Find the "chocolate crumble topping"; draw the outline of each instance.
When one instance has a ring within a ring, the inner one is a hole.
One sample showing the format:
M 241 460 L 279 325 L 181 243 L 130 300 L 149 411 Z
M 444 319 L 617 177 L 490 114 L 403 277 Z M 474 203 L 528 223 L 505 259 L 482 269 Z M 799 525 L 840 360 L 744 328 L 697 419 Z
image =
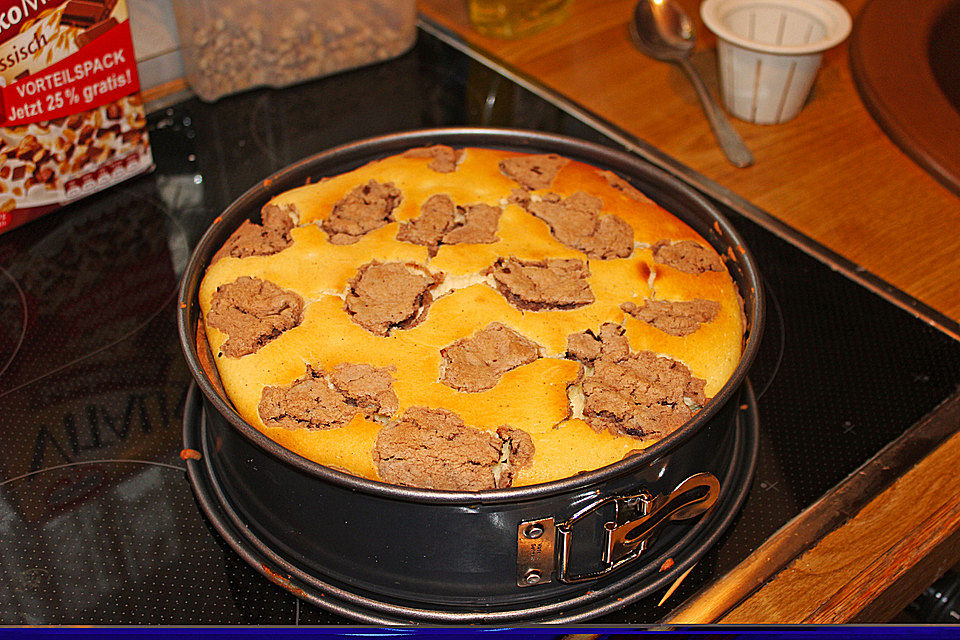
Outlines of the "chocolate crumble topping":
M 421 206 L 421 214 L 419 218 L 400 224 L 396 240 L 427 246 L 431 257 L 436 255 L 439 246 L 445 234 L 454 227 L 455 205 L 448 195 L 436 194 L 428 198 Z
M 330 429 L 345 426 L 358 412 L 358 408 L 347 403 L 342 393 L 332 387 L 326 375 L 308 365 L 306 374 L 287 386 L 268 386 L 263 389 L 258 409 L 259 415 L 267 427 L 283 427 L 289 429 Z
M 246 276 L 241 276 L 232 283 L 221 285 L 212 296 L 210 309 L 205 321 L 229 336 L 220 349 L 224 355 L 235 358 L 256 352 L 267 343 L 278 337 L 285 331 L 299 325 L 301 321 L 304 301 L 298 294 L 282 289 L 272 282 Z
M 392 366 L 380 368 L 365 364 L 341 363 L 335 367 L 329 377 L 331 383 L 349 403 L 358 407 L 368 416 L 379 415 L 390 416 L 397 412 L 399 405 L 398 398 L 393 389 L 393 378 L 392 373 L 396 368 Z
M 583 415 L 586 422 L 597 431 L 608 430 L 615 434 L 622 434 L 641 438 L 664 437 L 686 423 L 693 415 L 692 406 L 703 405 L 706 401 L 704 394 L 705 380 L 694 377 L 688 368 L 680 362 L 646 351 L 624 353 L 622 349 L 607 354 L 603 349 L 607 342 L 602 340 L 601 354 L 593 360 L 593 370 L 585 375 L 581 384 L 585 400 Z
M 441 244 L 482 243 L 492 243 L 498 240 L 496 234 L 501 213 L 499 208 L 480 203 L 466 206 L 455 206 L 452 200 L 446 194 L 436 194 L 427 199 L 421 207 L 421 217 L 401 224 L 397 236 L 398 240 L 427 246 L 430 257 L 435 256 Z
M 502 160 L 499 164 L 499 168 L 504 175 L 514 180 L 527 189 L 532 190 L 549 188 L 559 171 L 570 161 L 556 154 L 542 154 L 513 157 Z
M 593 303 L 595 298 L 588 281 L 590 270 L 586 262 L 575 259 L 548 259 L 541 261 L 524 261 L 512 256 L 507 258 L 498 258 L 494 264 L 482 273 L 492 275 L 498 290 L 510 303 L 521 309 L 534 311 L 546 309 L 571 309 Z
M 463 153 L 463 150 L 457 150 L 445 145 L 432 145 L 434 146 L 423 147 L 410 149 L 403 153 L 403 157 L 414 157 L 412 158 L 433 157 L 432 161 L 428 165 L 429 168 L 440 173 L 450 173 L 456 170 L 457 164 Z
M 534 452 L 532 440 L 525 431 L 502 426 L 495 434 L 467 426 L 457 414 L 445 409 L 414 406 L 408 409 L 398 420 L 383 428 L 378 435 L 372 455 L 379 474 L 385 482 L 431 489 L 471 491 L 511 487 L 516 468 L 530 463 Z
M 506 199 L 507 203 L 515 204 L 525 209 L 530 203 L 532 201 L 530 191 L 524 188 L 515 188 L 511 190 L 511 194 Z
M 684 336 L 692 333 L 699 329 L 702 323 L 710 322 L 715 319 L 720 309 L 720 305 L 717 301 L 702 299 L 695 299 L 688 301 L 666 301 L 647 299 L 639 307 L 632 302 L 627 302 L 620 305 L 621 309 L 632 316 L 655 327 L 668 334 L 675 336 Z
M 268 204 L 261 210 L 262 226 L 248 220 L 244 221 L 212 258 L 211 264 L 227 256 L 242 258 L 254 255 L 272 255 L 284 249 L 292 243 L 290 231 L 300 217 L 295 207 L 291 204 L 280 206 Z
M 493 322 L 473 336 L 457 341 L 441 350 L 443 364 L 441 382 L 453 388 L 467 392 L 478 392 L 493 388 L 499 381 L 502 375 L 511 370 L 534 361 L 541 356 L 540 346 L 512 329 L 498 322 Z
M 395 367 L 378 368 L 365 364 L 341 363 L 329 374 L 308 365 L 306 374 L 287 386 L 267 386 L 263 390 L 258 408 L 259 414 L 265 425 L 273 427 L 320 429 L 339 428 L 350 422 L 357 413 L 361 411 L 368 417 L 393 415 L 398 409 L 398 399 L 392 388 L 393 380 L 391 373 Z
M 592 366 L 596 360 L 603 356 L 609 357 L 616 360 L 628 356 L 631 350 L 622 325 L 607 322 L 603 324 L 600 329 L 599 335 L 590 330 L 569 335 L 567 339 L 567 357 L 578 361 L 587 366 Z
M 381 183 L 371 179 L 367 184 L 356 187 L 335 204 L 329 216 L 321 222 L 321 227 L 328 235 L 330 243 L 341 245 L 352 244 L 358 241 L 360 237 L 393 221 L 393 211 L 399 204 L 402 198 L 401 193 L 391 182 Z
M 431 290 L 443 280 L 443 273 L 433 274 L 424 267 L 416 264 L 395 262 L 383 263 L 374 260 L 361 266 L 355 277 L 348 282 L 348 289 L 345 301 L 345 310 L 350 314 L 353 321 L 365 329 L 377 335 L 387 336 L 392 328 L 408 329 L 423 320 L 432 301 Z
M 723 271 L 724 267 L 719 257 L 713 252 L 694 241 L 686 240 L 671 244 L 670 240 L 661 240 L 652 246 L 653 256 L 655 262 L 673 267 L 683 272 L 696 275 L 709 271 Z
M 500 208 L 481 203 L 464 206 L 457 206 L 454 216 L 455 226 L 445 234 L 442 240 L 442 244 L 488 244 L 498 241 L 497 232 L 500 216 L 502 212 Z
M 604 170 L 596 172 L 607 181 L 609 185 L 615 188 L 634 200 L 643 203 L 653 203 L 653 201 L 627 181 L 622 178 L 613 172 Z
M 503 483 L 502 478 L 498 486 L 502 488 L 510 486 L 512 482 L 513 472 L 516 468 L 524 466 L 530 463 L 534 456 L 535 448 L 529 433 L 523 430 L 501 425 L 496 431 L 502 442 L 510 446 L 506 456 L 501 455 L 501 462 L 506 458 L 509 463 L 510 482 Z
M 603 204 L 600 199 L 581 191 L 562 199 L 556 194 L 548 194 L 539 202 L 530 202 L 526 208 L 530 213 L 548 224 L 554 237 L 567 246 L 584 252 L 589 258 L 600 259 L 623 258 L 628 257 L 632 254 L 634 246 L 632 229 L 624 220 L 616 215 L 600 215 Z

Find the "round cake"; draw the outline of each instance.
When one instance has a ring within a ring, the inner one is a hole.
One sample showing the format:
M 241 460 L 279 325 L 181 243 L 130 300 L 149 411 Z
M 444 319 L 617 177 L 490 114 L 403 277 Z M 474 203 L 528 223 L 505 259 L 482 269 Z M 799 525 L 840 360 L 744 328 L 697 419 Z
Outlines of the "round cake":
M 214 256 L 198 291 L 203 324 L 224 389 L 241 416 L 273 440 L 311 461 L 355 475 L 394 484 L 436 489 L 476 491 L 549 482 L 602 467 L 642 450 L 681 427 L 715 395 L 738 366 L 744 327 L 741 299 L 721 257 L 702 237 L 616 174 L 553 154 L 530 155 L 484 148 L 455 149 L 439 145 L 411 150 L 277 195 L 263 207 L 260 222 L 245 221 Z

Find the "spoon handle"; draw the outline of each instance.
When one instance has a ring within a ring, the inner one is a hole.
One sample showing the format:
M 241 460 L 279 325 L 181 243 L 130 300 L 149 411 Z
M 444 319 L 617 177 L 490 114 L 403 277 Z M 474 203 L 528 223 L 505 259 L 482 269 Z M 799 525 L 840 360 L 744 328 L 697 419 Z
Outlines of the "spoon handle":
M 687 58 L 679 58 L 678 63 L 688 76 L 695 88 L 712 129 L 719 144 L 725 155 L 733 165 L 741 168 L 751 166 L 754 162 L 753 155 L 747 147 L 740 136 L 734 129 L 708 90 L 700 75 Z

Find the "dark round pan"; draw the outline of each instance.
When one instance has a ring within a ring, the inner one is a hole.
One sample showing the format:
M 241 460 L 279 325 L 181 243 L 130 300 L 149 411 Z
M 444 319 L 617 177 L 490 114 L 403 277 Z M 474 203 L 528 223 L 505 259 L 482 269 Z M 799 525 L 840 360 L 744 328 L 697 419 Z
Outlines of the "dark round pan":
M 646 555 L 619 580 L 593 584 L 591 590 L 573 593 L 564 598 L 548 602 L 519 599 L 496 606 L 491 604 L 451 607 L 438 603 L 424 605 L 382 595 L 352 590 L 290 557 L 244 520 L 227 497 L 211 461 L 216 459 L 217 438 L 223 438 L 214 423 L 229 430 L 229 424 L 202 402 L 202 395 L 194 384 L 188 393 L 184 413 L 184 443 L 187 448 L 202 452 L 202 460 L 187 459 L 188 476 L 201 508 L 218 532 L 245 561 L 268 579 L 306 601 L 331 612 L 360 622 L 383 625 L 407 622 L 462 624 L 495 624 L 509 622 L 565 624 L 580 622 L 613 612 L 669 587 L 695 566 L 729 526 L 747 497 L 758 454 L 759 430 L 756 398 L 747 378 L 734 423 L 726 436 L 733 445 L 725 473 L 720 477 L 722 489 L 714 507 L 693 525 L 675 528 Z
M 339 595 L 395 617 L 446 622 L 516 619 L 519 611 L 548 615 L 579 601 L 621 591 L 644 574 L 645 562 L 676 546 L 724 491 L 737 450 L 735 429 L 741 386 L 758 349 L 764 311 L 758 269 L 738 232 L 701 194 L 642 160 L 624 152 L 567 137 L 529 131 L 461 128 L 414 131 L 374 138 L 331 149 L 283 169 L 246 192 L 224 211 L 200 240 L 187 267 L 180 290 L 178 322 L 184 354 L 207 404 L 205 463 L 224 505 L 272 552 L 291 561 Z M 554 152 L 617 173 L 700 233 L 723 256 L 743 298 L 747 327 L 742 358 L 733 375 L 711 402 L 685 426 L 641 453 L 604 468 L 560 481 L 531 486 L 480 492 L 453 492 L 402 487 L 359 478 L 316 464 L 278 445 L 243 420 L 219 390 L 215 371 L 202 365 L 210 356 L 198 347 L 198 285 L 212 256 L 244 219 L 258 220 L 261 207 L 278 193 L 410 148 L 432 144 L 495 148 L 532 153 Z

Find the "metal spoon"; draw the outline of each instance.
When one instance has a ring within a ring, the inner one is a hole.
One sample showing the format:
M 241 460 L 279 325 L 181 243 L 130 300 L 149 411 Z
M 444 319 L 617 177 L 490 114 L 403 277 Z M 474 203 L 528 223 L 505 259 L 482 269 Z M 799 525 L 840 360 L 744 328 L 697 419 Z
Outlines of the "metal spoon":
M 634 18 L 629 27 L 635 44 L 639 50 L 657 60 L 675 63 L 686 73 L 695 88 L 712 129 L 724 153 L 733 165 L 740 167 L 751 166 L 754 161 L 752 154 L 716 103 L 699 74 L 689 61 L 689 57 L 694 48 L 696 40 L 692 22 L 682 8 L 672 0 L 639 0 L 634 11 Z

